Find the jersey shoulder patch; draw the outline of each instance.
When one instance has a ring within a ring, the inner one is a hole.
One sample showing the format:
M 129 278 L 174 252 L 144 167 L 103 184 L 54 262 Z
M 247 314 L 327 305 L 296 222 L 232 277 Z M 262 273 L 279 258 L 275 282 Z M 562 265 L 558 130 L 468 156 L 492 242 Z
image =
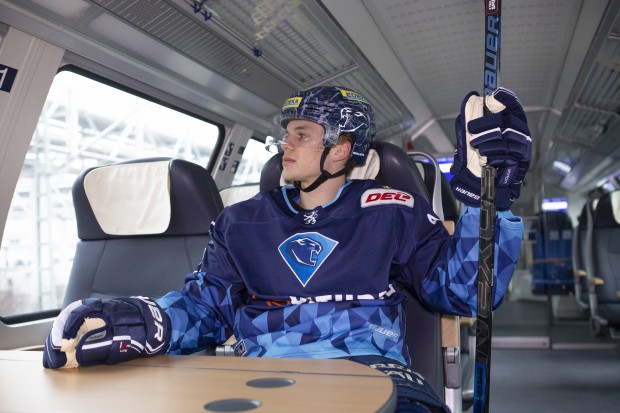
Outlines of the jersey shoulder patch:
M 412 195 L 406 192 L 391 188 L 386 187 L 382 188 L 375 188 L 366 190 L 361 197 L 361 207 L 364 208 L 381 205 L 386 205 L 391 204 L 402 205 L 413 208 L 414 204 L 414 199 Z

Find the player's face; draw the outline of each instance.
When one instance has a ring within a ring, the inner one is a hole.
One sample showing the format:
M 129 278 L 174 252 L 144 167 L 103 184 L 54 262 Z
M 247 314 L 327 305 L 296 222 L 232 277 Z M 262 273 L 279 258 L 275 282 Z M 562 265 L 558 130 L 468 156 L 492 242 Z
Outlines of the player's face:
M 320 160 L 324 147 L 322 142 L 324 133 L 324 129 L 320 124 L 305 120 L 293 120 L 288 123 L 286 128 L 287 134 L 282 145 L 283 154 L 282 161 L 284 179 L 288 181 L 299 181 L 305 187 L 314 181 L 320 174 Z

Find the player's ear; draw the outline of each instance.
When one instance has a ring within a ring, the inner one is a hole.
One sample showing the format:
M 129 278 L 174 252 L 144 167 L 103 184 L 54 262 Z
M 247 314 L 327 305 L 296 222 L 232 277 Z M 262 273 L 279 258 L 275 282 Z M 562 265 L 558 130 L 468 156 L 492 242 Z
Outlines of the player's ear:
M 339 161 L 345 160 L 344 161 L 348 160 L 352 149 L 352 143 L 350 137 L 342 134 L 337 143 L 333 148 L 332 151 L 334 155 L 334 160 Z

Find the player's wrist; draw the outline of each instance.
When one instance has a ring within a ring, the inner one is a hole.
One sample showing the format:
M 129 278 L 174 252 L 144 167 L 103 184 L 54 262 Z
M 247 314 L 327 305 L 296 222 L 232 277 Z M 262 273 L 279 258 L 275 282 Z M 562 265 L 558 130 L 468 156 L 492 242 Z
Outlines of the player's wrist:
M 466 168 L 461 168 L 452 180 L 451 183 L 452 192 L 456 199 L 464 203 L 464 204 L 477 207 L 480 206 L 480 195 L 481 181 L 479 177 L 477 177 Z
M 124 300 L 137 307 L 140 311 L 144 320 L 145 338 L 144 348 L 141 355 L 147 356 L 151 356 L 164 353 L 169 346 L 171 325 L 169 317 L 161 307 L 151 298 L 140 296 L 133 296 L 122 300 Z

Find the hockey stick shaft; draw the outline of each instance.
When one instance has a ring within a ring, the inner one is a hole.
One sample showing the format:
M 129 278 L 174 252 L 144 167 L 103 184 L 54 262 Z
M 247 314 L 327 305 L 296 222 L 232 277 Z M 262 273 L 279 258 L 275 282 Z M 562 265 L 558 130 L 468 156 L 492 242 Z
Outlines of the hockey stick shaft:
M 476 333 L 475 378 L 474 401 L 474 413 L 489 413 L 489 398 L 491 362 L 492 317 L 493 295 L 494 247 L 495 205 L 495 187 L 494 183 L 496 172 L 494 167 L 484 167 L 482 177 L 480 222 L 478 290 Z
M 495 236 L 495 196 L 496 192 L 495 183 L 496 171 L 494 167 L 487 165 L 482 169 L 481 184 L 481 200 L 480 223 L 477 311 L 474 398 L 474 413 L 489 413 L 489 402 L 491 353 L 493 290 L 494 256 Z M 500 0 L 485 0 L 485 43 L 484 76 L 484 95 L 488 96 L 497 89 L 499 80 L 501 16 Z

